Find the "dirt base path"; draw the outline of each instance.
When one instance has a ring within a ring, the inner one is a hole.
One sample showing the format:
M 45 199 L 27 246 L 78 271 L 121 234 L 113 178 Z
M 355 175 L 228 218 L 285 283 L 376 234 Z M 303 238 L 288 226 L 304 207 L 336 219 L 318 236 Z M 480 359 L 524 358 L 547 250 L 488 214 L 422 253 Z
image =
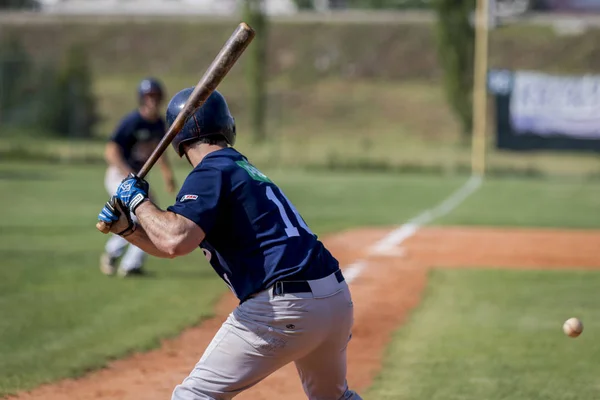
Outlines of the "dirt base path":
M 373 244 L 390 232 L 386 229 L 366 229 L 350 231 L 326 239 L 325 243 L 342 265 L 348 265 L 360 258 L 366 261 L 367 266 L 351 285 L 355 306 L 355 323 L 352 342 L 349 347 L 349 363 L 348 380 L 352 388 L 361 391 L 368 387 L 380 368 L 383 352 L 392 332 L 403 322 L 408 312 L 418 303 L 425 284 L 428 269 L 432 267 L 567 268 L 600 268 L 600 253 L 596 250 L 600 239 L 600 232 L 593 231 L 469 228 L 427 228 L 419 231 L 393 252 L 394 256 L 366 256 L 367 244 Z M 233 296 L 227 294 L 218 305 L 216 316 L 197 327 L 188 329 L 175 339 L 164 341 L 160 349 L 113 362 L 106 368 L 75 380 L 66 380 L 41 387 L 10 399 L 29 400 L 105 399 L 118 400 L 168 400 L 174 387 L 186 377 L 227 315 L 237 304 Z M 305 399 L 300 383 L 293 365 L 289 365 L 235 399 L 247 400 Z

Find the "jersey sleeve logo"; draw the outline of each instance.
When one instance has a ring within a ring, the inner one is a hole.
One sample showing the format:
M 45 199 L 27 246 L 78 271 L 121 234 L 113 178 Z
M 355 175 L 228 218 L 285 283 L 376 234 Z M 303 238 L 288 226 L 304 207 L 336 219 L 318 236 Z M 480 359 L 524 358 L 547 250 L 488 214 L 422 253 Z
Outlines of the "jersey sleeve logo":
M 179 201 L 181 202 L 190 201 L 196 200 L 198 197 L 197 195 L 189 194 L 182 196 Z

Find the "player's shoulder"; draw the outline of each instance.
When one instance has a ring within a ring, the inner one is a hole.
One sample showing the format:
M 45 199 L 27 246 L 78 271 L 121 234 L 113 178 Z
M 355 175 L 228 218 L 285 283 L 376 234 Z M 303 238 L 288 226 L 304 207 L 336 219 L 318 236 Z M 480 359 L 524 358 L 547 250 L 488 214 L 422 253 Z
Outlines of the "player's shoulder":
M 116 127 L 111 135 L 109 140 L 112 141 L 121 142 L 130 140 L 132 136 L 136 130 L 139 123 L 138 121 L 139 113 L 135 110 L 123 116 L 119 121 Z
M 164 127 L 166 126 L 166 120 L 161 116 L 159 116 L 155 121 L 151 122 L 146 122 L 150 124 L 150 125 Z
M 132 110 L 128 113 L 124 115 L 123 120 L 128 121 L 136 121 L 136 122 L 142 119 L 142 117 L 138 109 L 133 109 L 135 110 Z
M 229 147 L 212 152 L 208 154 L 197 167 L 211 168 L 218 169 L 227 172 L 239 165 L 240 161 L 241 162 L 247 161 L 246 157 L 233 148 Z
M 140 121 L 141 120 L 141 116 L 138 110 L 132 110 L 132 111 L 124 115 L 121 119 L 119 125 L 122 127 L 133 127 L 137 125 Z
M 245 159 L 242 155 L 235 150 L 230 148 L 224 148 L 207 154 L 202 160 L 190 173 L 188 177 L 193 179 L 193 178 L 205 175 L 220 176 L 228 175 L 233 167 L 235 166 L 237 161 Z
M 222 182 L 228 182 L 233 187 L 251 180 L 262 182 L 271 182 L 268 177 L 251 164 L 245 156 L 233 148 L 225 148 L 208 154 L 190 173 L 188 177 L 190 181 L 203 179 L 212 180 L 218 180 Z
M 193 170 L 190 174 L 190 179 L 194 180 L 203 177 L 209 177 L 209 179 L 218 179 L 223 183 L 227 182 L 232 188 L 251 178 L 255 179 L 261 175 L 265 179 L 256 179 L 268 182 L 267 178 L 251 164 L 245 156 L 233 148 L 229 147 L 209 153 Z

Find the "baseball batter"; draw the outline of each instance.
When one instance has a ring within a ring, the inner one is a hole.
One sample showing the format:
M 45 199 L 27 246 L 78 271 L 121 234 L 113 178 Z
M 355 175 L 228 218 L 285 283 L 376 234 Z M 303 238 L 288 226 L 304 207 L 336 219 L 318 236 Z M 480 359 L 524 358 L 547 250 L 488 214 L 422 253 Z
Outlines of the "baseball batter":
M 359 395 L 349 389 L 346 379 L 346 351 L 353 323 L 353 305 L 349 289 L 337 261 L 317 238 L 279 187 L 233 148 L 236 136 L 235 124 L 224 97 L 216 90 L 185 124 L 172 143 L 178 155 L 187 158 L 193 169 L 184 182 L 174 204 L 163 211 L 148 199 L 148 182 L 131 175 L 121 183 L 114 198 L 100 212 L 99 219 L 111 225 L 111 230 L 145 251 L 158 257 L 172 258 L 188 254 L 199 246 L 214 269 L 239 299 L 239 305 L 228 317 L 187 378 L 174 389 L 171 400 L 230 399 L 290 362 L 294 361 L 308 399 L 320 400 L 360 399 Z M 188 88 L 177 93 L 168 104 L 167 121 L 171 125 L 194 89 Z M 137 216 L 137 223 L 129 218 L 129 209 Z
M 138 88 L 139 108 L 131 112 L 123 118 L 106 145 L 105 156 L 108 166 L 105 176 L 105 186 L 110 196 L 114 195 L 121 181 L 131 173 L 139 171 L 165 133 L 165 121 L 160 115 L 160 105 L 165 95 L 162 86 L 156 78 L 148 78 L 141 81 Z M 130 244 L 120 236 L 114 235 L 107 242 L 100 261 L 100 270 L 107 275 L 112 275 L 116 272 L 123 277 L 143 274 L 143 265 L 146 256 L 145 252 L 138 247 Z M 174 194 L 175 190 L 175 180 L 166 156 L 162 156 L 159 162 L 168 192 Z M 122 256 L 118 271 L 117 260 Z

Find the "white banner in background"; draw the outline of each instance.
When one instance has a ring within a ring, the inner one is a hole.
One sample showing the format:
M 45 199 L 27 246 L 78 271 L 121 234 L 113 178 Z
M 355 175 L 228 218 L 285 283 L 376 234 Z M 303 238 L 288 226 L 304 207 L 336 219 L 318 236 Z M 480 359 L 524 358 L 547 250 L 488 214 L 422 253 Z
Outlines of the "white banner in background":
M 533 134 L 541 136 L 565 136 L 577 139 L 600 139 L 600 76 L 563 77 L 533 72 L 515 72 L 514 81 L 510 104 L 510 116 L 513 129 L 516 134 Z

